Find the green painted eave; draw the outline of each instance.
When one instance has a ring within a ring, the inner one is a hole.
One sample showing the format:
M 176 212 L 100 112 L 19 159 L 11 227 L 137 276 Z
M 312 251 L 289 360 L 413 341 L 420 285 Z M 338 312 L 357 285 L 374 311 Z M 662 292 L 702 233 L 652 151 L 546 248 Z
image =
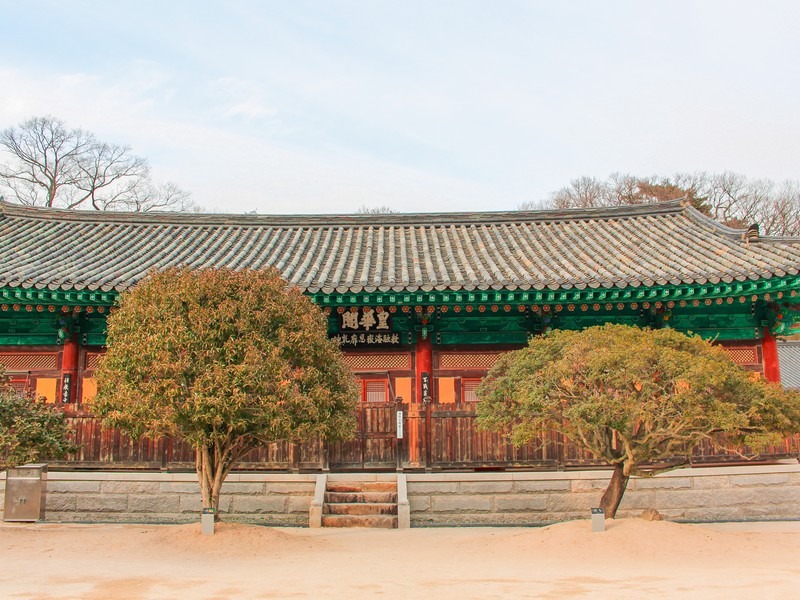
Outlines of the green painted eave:
M 390 292 L 311 294 L 312 301 L 321 306 L 432 306 L 485 304 L 540 305 L 573 303 L 624 302 L 689 301 L 744 296 L 750 301 L 754 295 L 759 299 L 767 297 L 774 299 L 786 296 L 795 297 L 800 295 L 800 275 L 740 282 L 707 284 L 650 286 L 646 287 L 524 290 L 440 291 L 398 293 Z
M 605 288 L 521 290 L 505 290 L 385 292 L 371 292 L 315 293 L 308 296 L 319 306 L 434 306 L 479 304 L 542 305 L 558 303 L 569 303 L 671 301 L 749 296 L 763 297 L 769 295 L 774 299 L 783 295 L 800 296 L 800 274 L 764 279 L 700 284 L 660 285 L 618 288 Z M 1 287 L 0 292 L 0 303 L 49 304 L 64 306 L 113 306 L 120 296 L 117 291 L 44 289 L 13 287 Z
M 1 287 L 0 292 L 0 302 L 11 304 L 53 305 L 64 306 L 113 306 L 119 298 L 119 293 L 115 291 L 105 291 L 46 289 L 28 289 L 16 287 Z
M 441 291 L 397 293 L 382 292 L 327 294 L 309 294 L 310 298 L 329 313 L 329 331 L 337 333 L 336 310 L 359 306 L 392 307 L 394 331 L 404 334 L 403 343 L 412 343 L 425 321 L 432 337 L 441 344 L 483 344 L 524 343 L 526 336 L 550 329 L 578 329 L 606 322 L 623 322 L 642 326 L 669 327 L 714 339 L 761 339 L 764 327 L 771 327 L 774 333 L 785 335 L 796 331 L 800 323 L 800 275 L 727 283 L 626 288 L 533 290 Z M 102 346 L 105 342 L 105 317 L 120 297 L 116 291 L 6 288 L 0 290 L 0 345 L 53 344 L 61 319 L 74 318 L 82 343 Z

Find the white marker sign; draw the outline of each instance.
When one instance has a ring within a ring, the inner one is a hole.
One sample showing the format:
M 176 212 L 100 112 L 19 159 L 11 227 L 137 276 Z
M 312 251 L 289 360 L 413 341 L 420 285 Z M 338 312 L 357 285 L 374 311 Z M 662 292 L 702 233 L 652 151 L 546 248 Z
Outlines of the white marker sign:
M 403 439 L 403 410 L 398 410 L 396 414 L 396 428 L 397 436 L 396 434 L 397 439 Z

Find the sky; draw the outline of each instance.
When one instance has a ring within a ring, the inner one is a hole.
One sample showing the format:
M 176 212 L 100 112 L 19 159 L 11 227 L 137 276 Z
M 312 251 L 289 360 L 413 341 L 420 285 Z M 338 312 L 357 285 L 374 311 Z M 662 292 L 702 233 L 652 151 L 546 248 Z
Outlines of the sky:
M 51 115 L 95 133 L 103 141 L 128 145 L 151 162 L 155 180 L 176 182 L 209 212 L 338 213 L 385 205 L 398 212 L 513 210 L 524 202 L 540 202 L 578 176 L 606 177 L 614 171 L 639 175 L 734 171 L 752 178 L 798 179 L 800 127 L 800 2 L 717 0 L 544 1 L 396 0 L 329 1 L 187 0 L 119 2 L 104 0 L 0 0 L 0 130 L 34 116 Z

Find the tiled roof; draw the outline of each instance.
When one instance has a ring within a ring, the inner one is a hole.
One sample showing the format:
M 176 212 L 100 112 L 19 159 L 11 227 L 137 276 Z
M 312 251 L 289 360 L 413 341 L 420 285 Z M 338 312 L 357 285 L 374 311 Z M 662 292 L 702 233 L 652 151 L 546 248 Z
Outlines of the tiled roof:
M 786 342 L 778 343 L 778 353 L 781 378 L 781 382 L 785 388 L 800 390 L 800 341 L 794 342 Z
M 23 207 L 0 202 L 0 286 L 31 288 L 124 290 L 143 278 L 149 270 L 173 266 L 249 268 L 276 267 L 288 281 L 309 292 L 432 290 L 616 288 L 740 281 L 796 275 L 800 269 L 800 239 L 780 238 L 747 239 L 745 232 L 724 227 L 678 201 L 661 204 L 605 209 L 522 212 L 283 216 L 69 211 Z

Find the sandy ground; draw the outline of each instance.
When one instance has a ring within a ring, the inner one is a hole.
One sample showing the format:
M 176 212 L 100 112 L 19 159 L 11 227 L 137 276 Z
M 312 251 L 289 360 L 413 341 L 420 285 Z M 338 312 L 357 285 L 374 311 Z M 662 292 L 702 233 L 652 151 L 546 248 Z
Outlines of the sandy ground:
M 199 525 L 160 525 L 0 524 L 0 597 L 49 599 L 284 598 L 484 598 L 659 598 L 797 598 L 800 594 L 800 522 L 706 526 L 632 520 L 608 521 L 605 533 L 592 533 L 588 519 L 541 528 L 449 528 L 398 530 L 336 530 L 282 529 L 221 523 L 213 536 L 201 536 Z

